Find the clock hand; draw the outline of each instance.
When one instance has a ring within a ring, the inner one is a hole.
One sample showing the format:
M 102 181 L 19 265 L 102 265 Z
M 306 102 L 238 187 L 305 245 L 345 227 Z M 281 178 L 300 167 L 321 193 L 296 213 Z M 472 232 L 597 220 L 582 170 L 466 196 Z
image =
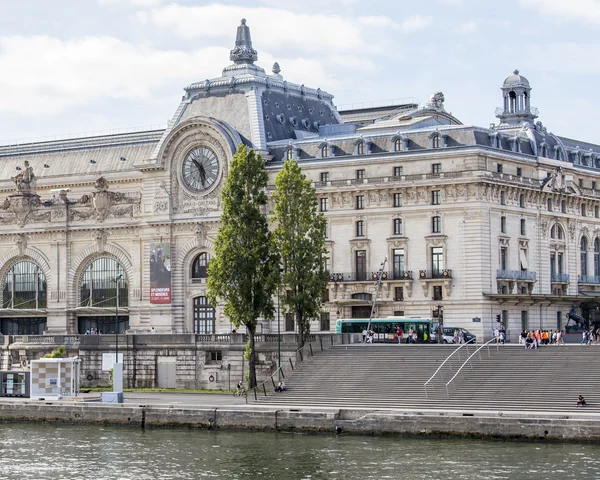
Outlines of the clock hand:
M 206 179 L 206 175 L 205 170 L 202 164 L 201 164 L 197 161 L 194 159 L 192 159 L 192 160 L 197 167 L 199 172 L 201 182 L 203 187 L 205 186 Z

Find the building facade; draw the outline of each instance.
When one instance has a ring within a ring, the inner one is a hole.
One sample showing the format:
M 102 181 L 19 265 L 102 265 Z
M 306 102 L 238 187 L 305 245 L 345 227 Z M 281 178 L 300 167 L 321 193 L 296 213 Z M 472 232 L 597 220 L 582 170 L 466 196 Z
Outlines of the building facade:
M 564 329 L 567 313 L 573 310 L 595 324 L 600 284 L 600 146 L 553 135 L 537 118 L 528 80 L 516 71 L 501 86 L 503 106 L 496 110 L 497 124 L 484 127 L 465 125 L 444 109 L 444 94 L 436 93 L 423 105 L 411 104 L 338 112 L 329 93 L 285 81 L 276 63 L 270 75 L 257 65 L 248 27 L 242 19 L 228 65 L 220 77 L 189 85 L 166 130 L 2 146 L 0 151 L 0 275 L 2 292 L 0 334 L 78 334 L 97 332 L 213 333 L 232 330 L 219 305 L 208 305 L 206 279 L 221 212 L 220 195 L 233 154 L 241 142 L 263 154 L 274 190 L 274 178 L 286 159 L 296 159 L 317 190 L 320 208 L 327 220 L 327 267 L 331 274 L 321 317 L 313 321 L 312 332 L 333 331 L 336 318 L 369 316 L 380 274 L 382 278 L 374 315 L 443 316 L 445 324 L 464 328 L 487 338 L 502 319 L 510 339 L 523 329 Z M 262 331 L 294 331 L 294 317 L 283 314 L 280 320 L 262 322 Z

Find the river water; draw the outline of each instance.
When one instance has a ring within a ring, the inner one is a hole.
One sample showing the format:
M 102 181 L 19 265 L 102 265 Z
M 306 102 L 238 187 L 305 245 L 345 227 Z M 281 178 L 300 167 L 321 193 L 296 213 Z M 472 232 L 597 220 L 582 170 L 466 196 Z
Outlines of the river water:
M 279 433 L 160 429 L 146 430 L 118 427 L 36 425 L 29 424 L 0 424 L 0 480 L 84 479 L 129 480 L 180 479 L 361 479 L 442 479 L 446 480 L 505 479 L 600 479 L 600 445 L 505 442 L 476 440 L 346 436 Z

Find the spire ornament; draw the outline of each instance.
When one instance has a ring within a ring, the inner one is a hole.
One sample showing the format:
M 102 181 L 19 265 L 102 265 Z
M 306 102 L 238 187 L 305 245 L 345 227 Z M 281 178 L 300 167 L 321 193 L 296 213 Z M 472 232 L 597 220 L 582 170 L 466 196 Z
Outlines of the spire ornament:
M 246 19 L 241 19 L 241 25 L 237 27 L 237 32 L 235 46 L 230 52 L 230 59 L 236 64 L 252 64 L 259 58 L 256 50 L 252 48 L 252 44 L 250 30 L 246 23 Z

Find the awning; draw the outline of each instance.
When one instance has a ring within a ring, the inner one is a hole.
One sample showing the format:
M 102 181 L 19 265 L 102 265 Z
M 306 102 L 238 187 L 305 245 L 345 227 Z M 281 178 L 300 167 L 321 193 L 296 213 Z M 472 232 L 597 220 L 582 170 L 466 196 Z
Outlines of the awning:
M 117 310 L 115 307 L 108 308 L 96 307 L 78 307 L 66 310 L 70 313 L 74 313 L 78 315 L 91 315 L 116 316 Z M 118 312 L 119 316 L 128 314 L 128 307 L 119 307 Z
M 15 309 L 7 308 L 5 309 L 0 309 L 0 317 L 43 317 L 47 316 L 47 309 Z

